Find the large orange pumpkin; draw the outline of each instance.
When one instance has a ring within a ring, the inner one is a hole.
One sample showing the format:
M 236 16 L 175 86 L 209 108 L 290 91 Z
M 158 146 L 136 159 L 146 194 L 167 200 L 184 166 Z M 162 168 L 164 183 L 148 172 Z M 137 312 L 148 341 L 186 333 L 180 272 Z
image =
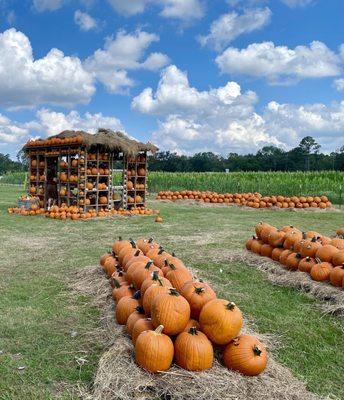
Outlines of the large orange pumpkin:
M 137 364 L 147 371 L 154 373 L 168 370 L 171 366 L 174 354 L 174 348 L 172 340 L 166 335 L 162 333 L 164 326 L 158 326 L 155 331 L 145 331 L 141 333 L 137 339 L 135 346 L 135 357 Z
M 152 263 L 148 262 L 144 268 L 140 268 L 133 272 L 132 277 L 132 281 L 137 289 L 140 289 L 142 284 L 143 283 L 145 279 L 149 278 L 154 271 L 156 271 L 157 272 L 159 276 L 163 277 L 163 273 L 162 273 L 161 269 L 160 269 Z
M 312 268 L 310 274 L 311 278 L 316 281 L 324 281 L 329 280 L 331 271 L 333 268 L 332 264 L 331 264 L 327 262 L 322 262 L 315 264 Z
M 223 363 L 229 368 L 249 376 L 254 376 L 263 372 L 267 364 L 267 353 L 265 348 L 256 337 L 245 334 L 243 334 L 229 343 L 226 347 L 223 353 Z
M 344 264 L 344 250 L 341 250 L 339 251 L 333 255 L 332 260 L 332 264 L 335 266 L 340 266 Z
M 151 307 L 152 322 L 154 327 L 161 325 L 164 325 L 164 333 L 171 335 L 175 335 L 183 331 L 190 318 L 190 306 L 186 299 L 179 294 L 177 290 L 173 289 L 169 289 L 169 293 L 161 294 L 156 298 Z
M 344 275 L 344 265 L 340 266 L 338 266 L 334 268 L 330 271 L 330 282 L 335 286 L 340 287 L 343 285 Z
M 160 277 L 156 284 L 155 283 L 149 286 L 145 292 L 143 297 L 143 301 L 142 302 L 144 310 L 147 316 L 151 316 L 151 308 L 154 301 L 159 295 L 165 293 L 169 293 L 169 288 L 170 290 L 171 286 L 165 286 Z M 156 272 L 158 271 L 153 271 Z
M 222 299 L 214 299 L 205 304 L 201 311 L 199 319 L 201 329 L 213 343 L 220 345 L 226 344 L 238 335 L 243 324 L 243 318 L 240 309 L 232 302 Z
M 176 364 L 185 369 L 191 371 L 201 371 L 206 370 L 212 367 L 214 356 L 214 352 L 212 344 L 204 333 L 200 332 L 195 327 L 191 327 L 188 332 L 183 332 L 178 335 L 174 344 L 175 358 Z
M 334 246 L 330 245 L 326 245 L 321 247 L 317 250 L 317 251 L 315 256 L 324 262 L 330 263 L 332 262 L 332 258 L 340 251 Z
M 171 287 L 173 287 L 172 286 L 169 280 L 159 275 L 158 271 L 153 271 L 152 275 L 149 278 L 145 279 L 141 286 L 140 290 L 142 298 L 143 298 L 147 289 L 151 286 L 155 284 L 160 284 L 160 282 L 162 282 L 164 286 Z
M 216 294 L 211 287 L 200 282 L 193 282 L 192 284 L 188 284 L 183 286 L 181 293 L 186 299 L 189 303 L 191 311 L 191 317 L 198 320 L 202 307 L 208 302 L 216 298 Z

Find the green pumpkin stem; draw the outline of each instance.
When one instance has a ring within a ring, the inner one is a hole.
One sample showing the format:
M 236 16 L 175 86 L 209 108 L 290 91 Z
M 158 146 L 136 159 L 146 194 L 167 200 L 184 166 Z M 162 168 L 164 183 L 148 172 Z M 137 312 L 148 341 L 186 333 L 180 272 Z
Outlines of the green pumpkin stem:
M 152 280 L 154 281 L 158 281 L 159 279 L 158 271 L 154 270 L 156 271 L 153 271 L 152 276 Z
M 228 304 L 226 306 L 227 309 L 231 311 L 233 311 L 236 306 L 237 305 L 233 302 L 228 302 Z
M 164 253 L 164 249 L 161 248 L 158 253 L 158 255 L 160 255 Z
M 139 314 L 145 314 L 145 312 L 142 306 L 137 306 L 135 309 L 135 311 Z
M 140 250 L 139 249 L 135 252 L 134 256 L 136 257 L 140 255 Z
M 141 298 L 141 294 L 140 290 L 137 290 L 132 297 L 133 299 L 138 300 Z
M 170 295 L 176 296 L 180 296 L 179 292 L 174 288 L 171 288 L 170 291 Z
M 254 345 L 253 350 L 253 351 L 256 356 L 260 356 L 262 352 L 262 351 L 259 347 L 258 345 Z
M 194 326 L 190 328 L 188 332 L 189 333 L 192 335 L 197 335 L 198 333 L 197 328 Z
M 149 269 L 153 263 L 153 261 L 149 261 L 149 263 L 148 261 L 145 267 L 145 269 Z
M 149 238 L 148 243 L 151 243 L 155 240 L 152 238 L 153 237 Z
M 157 281 L 158 281 L 160 286 L 165 286 L 164 282 L 163 281 L 159 275 Z
M 171 269 L 172 270 L 176 270 L 177 269 L 175 265 L 171 263 L 170 262 L 169 266 Z
M 116 288 L 120 288 L 121 286 L 120 282 L 117 280 L 117 279 L 113 278 L 113 283 L 115 287 Z

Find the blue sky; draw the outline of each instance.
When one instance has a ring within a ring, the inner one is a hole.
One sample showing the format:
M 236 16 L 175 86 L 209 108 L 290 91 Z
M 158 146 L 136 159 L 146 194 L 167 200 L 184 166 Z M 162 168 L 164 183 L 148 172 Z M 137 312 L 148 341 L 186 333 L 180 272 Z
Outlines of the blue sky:
M 99 126 L 120 129 L 140 140 L 153 141 L 162 149 L 188 154 L 210 150 L 221 154 L 254 152 L 266 145 L 276 145 L 287 148 L 297 145 L 303 136 L 313 135 L 328 153 L 344 145 L 344 78 L 343 74 L 344 52 L 344 2 L 340 0 L 83 0 L 0 0 L 0 152 L 9 153 L 13 157 L 29 138 L 50 136 L 64 129 L 82 129 L 94 132 Z

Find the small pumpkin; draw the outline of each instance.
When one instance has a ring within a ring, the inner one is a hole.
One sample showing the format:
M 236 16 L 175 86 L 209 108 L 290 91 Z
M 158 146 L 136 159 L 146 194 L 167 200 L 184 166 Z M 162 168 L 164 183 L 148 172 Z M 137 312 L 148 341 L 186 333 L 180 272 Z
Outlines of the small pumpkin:
M 112 257 L 113 257 L 112 253 L 110 252 L 103 254 L 100 258 L 100 262 L 99 262 L 102 267 L 104 267 L 105 262 L 107 258 Z
M 302 243 L 300 252 L 303 258 L 308 256 L 314 258 L 318 249 L 322 247 L 322 243 L 318 242 L 316 237 L 315 236 L 311 239 L 306 240 Z
M 299 262 L 301 261 L 302 257 L 300 253 L 291 253 L 287 258 L 285 264 L 288 269 L 293 270 L 297 270 L 298 268 Z
M 247 250 L 251 250 L 251 247 L 254 240 L 256 240 L 256 238 L 254 235 L 253 237 L 247 240 L 245 244 L 245 246 Z
M 329 280 L 330 276 L 330 274 L 333 268 L 332 264 L 331 264 L 327 262 L 317 262 L 312 268 L 310 274 L 311 278 L 316 281 L 325 281 Z
M 332 239 L 330 244 L 331 244 L 340 250 L 344 250 L 344 239 L 342 238 L 334 238 Z
M 185 297 L 188 302 L 190 306 L 191 312 L 191 317 L 198 320 L 202 307 L 208 302 L 216 298 L 216 294 L 211 287 L 200 282 L 192 282 L 194 283 L 184 285 L 180 293 Z
M 174 348 L 172 340 L 166 335 L 162 333 L 164 326 L 159 326 L 153 331 L 145 331 L 140 334 L 135 343 L 135 358 L 138 365 L 144 369 L 152 373 L 156 373 L 160 371 L 165 371 L 169 369 L 172 363 L 174 352 Z
M 340 266 L 337 266 L 330 271 L 330 280 L 331 284 L 335 286 L 340 287 L 343 285 L 344 275 L 344 264 Z
M 119 264 L 117 260 L 112 256 L 107 258 L 106 257 L 103 268 L 106 273 L 108 278 L 110 278 L 113 273 L 114 273 L 119 266 Z M 75 215 L 77 214 L 72 214 Z
M 153 264 L 153 262 L 148 262 L 145 266 L 144 268 L 140 268 L 133 272 L 132 277 L 132 281 L 134 285 L 137 289 L 140 289 L 145 279 L 149 278 L 154 271 L 156 271 L 157 272 L 159 276 L 163 277 L 163 272 L 158 267 Z
M 279 261 L 281 264 L 286 265 L 286 261 L 289 256 L 289 255 L 293 254 L 293 251 L 288 249 L 286 249 L 282 252 L 281 252 L 280 256 Z
M 282 252 L 285 251 L 283 248 L 277 248 L 279 247 L 275 248 L 274 248 L 271 254 L 271 259 L 275 261 L 279 261 L 280 257 Z
M 260 249 L 260 255 L 265 257 L 269 257 L 270 259 L 273 249 L 273 247 L 269 244 L 263 244 Z
M 287 233 L 286 234 L 285 239 L 283 245 L 284 248 L 289 250 L 293 249 L 294 246 L 296 242 L 303 239 L 303 235 L 299 231 L 293 230 Z
M 170 288 L 169 293 L 161 294 L 157 297 L 152 304 L 151 309 L 152 321 L 154 328 L 160 325 L 164 325 L 164 333 L 171 335 L 175 335 L 183 331 L 190 318 L 190 313 L 191 313 L 189 304 L 185 298 L 181 296 L 177 290 Z
M 117 256 L 119 261 L 122 266 L 124 258 L 128 253 L 132 255 L 137 248 L 135 242 L 132 240 L 130 240 L 130 246 L 126 246 L 122 247 Z
M 140 249 L 136 248 L 131 248 L 130 250 L 129 248 L 123 259 L 121 265 L 123 269 L 127 266 L 128 262 L 133 258 L 135 258 L 137 261 L 137 257 L 140 255 L 143 255 L 142 251 Z
M 171 286 L 166 286 L 160 277 L 159 276 L 157 283 L 155 283 L 149 286 L 145 292 L 145 293 L 143 297 L 143 307 L 145 312 L 147 316 L 151 316 L 151 310 L 152 304 L 157 297 L 161 294 L 165 293 L 169 293 L 169 288 L 170 290 Z
M 128 296 L 123 297 L 118 301 L 115 312 L 116 319 L 119 325 L 126 325 L 127 321 L 127 320 L 132 312 L 140 305 L 139 301 L 140 297 L 140 294 L 138 290 L 134 295 L 130 297 Z
M 132 333 L 135 323 L 140 319 L 145 318 L 145 315 L 144 310 L 141 306 L 137 306 L 135 310 L 130 315 L 127 320 L 126 327 L 127 331 L 130 337 L 132 334 Z
M 153 238 L 149 238 L 151 239 L 138 239 L 136 243 L 138 248 L 145 254 L 150 250 L 151 246 L 159 247 L 159 244 L 155 242 Z
M 114 282 L 115 280 L 120 283 L 126 282 L 125 272 L 122 270 L 117 270 L 111 275 L 110 279 L 110 283 L 113 288 L 115 287 L 115 283 Z
M 258 375 L 263 372 L 267 364 L 267 354 L 265 346 L 254 336 L 243 334 L 232 341 L 228 344 L 223 352 L 223 362 L 228 368 L 242 373 L 243 375 L 252 376 Z
M 123 240 L 122 237 L 119 237 L 119 239 L 113 243 L 112 248 L 113 252 L 117 255 L 118 255 L 120 251 L 123 247 L 127 247 L 131 248 L 132 246 L 131 242 L 127 240 Z
M 232 302 L 222 299 L 214 299 L 205 304 L 201 311 L 199 319 L 201 329 L 213 343 L 220 345 L 226 344 L 238 335 L 243 324 L 243 318 L 240 309 Z
M 302 272 L 305 272 L 310 273 L 310 272 L 312 268 L 316 263 L 316 260 L 313 258 L 309 257 L 305 257 L 299 262 L 298 266 L 298 270 Z
M 136 256 L 136 252 L 133 257 L 123 266 L 124 271 L 127 271 L 132 264 L 138 262 L 142 262 L 146 264 L 147 262 L 152 261 L 147 256 L 140 254 Z
M 344 250 L 341 250 L 334 254 L 334 256 L 332 258 L 332 264 L 335 266 L 340 266 L 344 264 Z
M 214 352 L 212 344 L 204 333 L 198 331 L 196 327 L 191 327 L 188 332 L 182 332 L 177 337 L 174 344 L 175 360 L 176 364 L 185 369 L 191 371 L 203 371 L 211 368 L 214 360 Z
M 286 233 L 285 231 L 281 230 L 276 230 L 278 231 L 273 231 L 270 235 L 268 239 L 268 243 L 273 247 L 282 247 L 285 239 Z
M 254 239 L 251 244 L 251 250 L 253 253 L 260 254 L 260 252 L 261 248 L 264 243 L 259 239 Z
M 152 326 L 151 318 L 142 318 L 135 322 L 135 323 L 132 330 L 131 338 L 134 345 L 135 345 L 137 339 L 140 334 L 144 331 L 150 330 L 153 331 L 154 329 L 153 324 Z

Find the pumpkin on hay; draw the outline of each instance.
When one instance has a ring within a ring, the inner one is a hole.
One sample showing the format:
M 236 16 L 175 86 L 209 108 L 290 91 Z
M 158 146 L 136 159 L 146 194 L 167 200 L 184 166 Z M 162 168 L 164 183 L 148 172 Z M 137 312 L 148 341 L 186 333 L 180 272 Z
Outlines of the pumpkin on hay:
M 265 346 L 254 336 L 243 334 L 234 339 L 228 344 L 223 352 L 223 363 L 229 368 L 248 376 L 254 376 L 263 372 L 267 364 L 267 354 Z
M 145 317 L 144 309 L 140 306 L 137 306 L 135 310 L 130 315 L 127 320 L 126 327 L 127 331 L 130 337 L 132 334 L 132 333 L 135 323 L 140 319 L 146 318 Z
M 201 329 L 213 343 L 220 345 L 224 345 L 228 343 L 238 335 L 243 324 L 243 318 L 240 309 L 232 302 L 222 299 L 214 299 L 205 304 L 200 313 L 199 321 L 200 323 Z
M 147 316 L 151 316 L 151 312 L 152 304 L 155 300 L 160 294 L 168 294 L 171 287 L 170 283 L 168 286 L 163 282 L 161 277 L 158 277 L 157 282 L 150 285 L 145 291 L 142 302 L 144 310 Z M 158 271 L 154 271 L 155 274 Z
M 185 297 L 188 302 L 190 306 L 191 312 L 191 317 L 198 320 L 202 307 L 208 302 L 216 298 L 216 294 L 211 287 L 200 282 L 192 282 L 194 283 L 184 285 L 180 293 Z
M 204 333 L 200 332 L 196 327 L 192 327 L 186 332 L 182 332 L 178 335 L 174 344 L 175 360 L 178 366 L 190 371 L 201 371 L 209 369 L 212 367 L 214 356 L 214 352 L 212 344 Z
M 185 298 L 180 295 L 176 289 L 170 288 L 168 293 L 160 294 L 152 304 L 151 308 L 152 322 L 154 327 L 158 327 L 160 325 L 164 325 L 164 333 L 171 335 L 175 335 L 183 331 L 190 318 L 190 313 L 191 313 L 189 304 Z
M 114 288 L 112 292 L 112 296 L 115 303 L 118 303 L 121 298 L 126 297 L 130 297 L 134 295 L 135 291 L 133 286 L 128 284 L 127 282 L 120 282 L 115 279 L 113 280 Z
M 344 286 L 344 264 L 340 266 L 337 266 L 330 271 L 330 280 L 331 284 L 335 286 L 340 287 Z
M 174 352 L 174 348 L 172 340 L 166 335 L 162 333 L 164 326 L 160 325 L 153 331 L 147 330 L 142 332 L 138 337 L 135 344 L 135 358 L 138 365 L 149 372 L 156 373 L 159 371 L 165 371 L 169 369 L 172 363 Z
M 311 278 L 316 281 L 325 281 L 329 280 L 331 271 L 332 271 L 333 267 L 331 263 L 327 262 L 317 262 L 312 268 L 310 274 Z
M 127 320 L 132 312 L 140 305 L 139 301 L 140 297 L 140 294 L 138 290 L 133 296 L 129 297 L 130 296 L 123 297 L 118 301 L 115 312 L 116 319 L 118 324 L 122 325 L 126 325 L 127 321 Z
M 177 267 L 173 264 L 170 264 L 170 268 L 171 270 L 166 273 L 166 277 L 171 283 L 173 287 L 177 289 L 177 291 L 181 292 L 183 285 L 187 282 L 192 280 L 193 279 L 192 275 L 189 270 L 185 267 L 181 267 L 181 266 Z

